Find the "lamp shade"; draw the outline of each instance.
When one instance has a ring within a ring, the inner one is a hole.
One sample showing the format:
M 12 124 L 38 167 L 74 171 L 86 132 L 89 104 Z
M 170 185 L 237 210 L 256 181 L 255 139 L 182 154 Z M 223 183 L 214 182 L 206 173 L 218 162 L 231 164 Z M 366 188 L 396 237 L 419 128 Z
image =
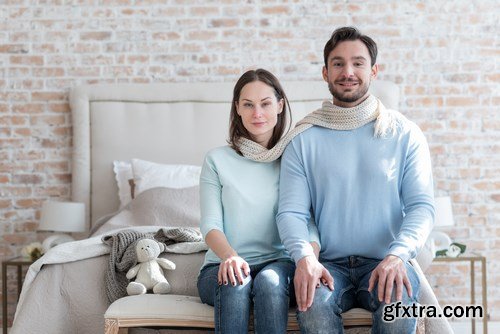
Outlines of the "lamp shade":
M 85 231 L 85 207 L 83 203 L 69 202 L 49 202 L 44 203 L 42 206 L 40 223 L 38 229 L 42 230 L 64 232 L 81 232 Z
M 450 197 L 435 197 L 435 227 L 453 226 L 454 224 L 452 206 Z

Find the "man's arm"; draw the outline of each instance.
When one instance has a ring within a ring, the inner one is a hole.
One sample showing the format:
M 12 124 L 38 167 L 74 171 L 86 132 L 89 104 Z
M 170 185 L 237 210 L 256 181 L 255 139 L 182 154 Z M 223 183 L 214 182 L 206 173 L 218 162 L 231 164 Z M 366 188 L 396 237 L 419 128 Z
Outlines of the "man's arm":
M 303 165 L 295 150 L 292 142 L 288 146 L 283 155 L 281 163 L 281 167 L 279 197 L 279 205 L 277 219 L 278 228 L 282 241 L 296 263 L 297 267 L 294 280 L 295 290 L 297 301 L 299 311 L 306 311 L 312 304 L 314 297 L 316 287 L 320 279 L 324 280 L 333 291 L 333 279 L 329 273 L 318 261 L 314 254 L 313 248 L 309 242 L 309 233 L 308 226 L 310 215 L 311 201 L 308 184 Z
M 311 241 L 310 243 L 313 249 L 313 252 L 317 260 L 318 258 L 319 260 L 320 251 L 321 249 L 318 243 L 314 241 Z
M 296 263 L 305 256 L 313 255 L 313 251 L 309 243 L 309 234 L 308 225 L 311 215 L 310 216 L 311 201 L 308 183 L 302 163 L 294 148 L 293 140 L 287 147 L 282 157 L 281 166 L 279 192 L 279 201 L 277 217 L 277 225 L 282 242 Z
M 318 258 L 319 260 L 319 254 L 321 249 L 321 245 L 319 236 L 319 232 L 312 216 L 308 224 L 309 238 L 309 242 L 313 249 L 314 254 L 317 260 Z
M 425 138 L 422 132 L 415 124 L 411 123 L 412 128 L 411 130 L 410 141 L 406 158 L 401 186 L 401 201 L 403 205 L 404 216 L 401 228 L 395 240 L 390 244 L 387 255 L 391 254 L 401 258 L 404 263 L 415 257 L 420 249 L 425 243 L 432 229 L 434 222 L 434 200 L 432 170 L 429 149 Z
M 403 287 L 406 287 L 408 295 L 412 296 L 412 288 L 408 278 L 405 265 L 408 260 L 415 257 L 418 251 L 426 241 L 434 223 L 433 186 L 432 171 L 429 151 L 427 143 L 420 129 L 412 123 L 411 137 L 404 168 L 401 190 L 401 197 L 403 205 L 404 216 L 402 226 L 396 238 L 391 244 L 384 259 L 373 271 L 369 283 L 369 291 L 378 285 L 378 300 L 389 304 L 393 288 L 396 288 L 396 300 L 402 300 Z

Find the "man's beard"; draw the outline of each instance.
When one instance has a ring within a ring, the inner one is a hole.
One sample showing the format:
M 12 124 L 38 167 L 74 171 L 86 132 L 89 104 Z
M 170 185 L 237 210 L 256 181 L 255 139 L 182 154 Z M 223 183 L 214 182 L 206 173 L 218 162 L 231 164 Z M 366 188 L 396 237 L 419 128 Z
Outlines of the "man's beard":
M 347 95 L 351 93 L 343 93 L 335 89 L 333 84 L 332 82 L 328 82 L 328 84 L 329 90 L 333 97 L 339 101 L 342 102 L 346 103 L 350 103 L 355 102 L 362 98 L 368 91 L 370 84 L 369 82 L 366 86 L 366 84 L 362 83 L 359 84 L 357 91 L 354 92 L 353 95 L 349 96 Z M 349 82 L 349 80 L 348 80 L 344 82 Z

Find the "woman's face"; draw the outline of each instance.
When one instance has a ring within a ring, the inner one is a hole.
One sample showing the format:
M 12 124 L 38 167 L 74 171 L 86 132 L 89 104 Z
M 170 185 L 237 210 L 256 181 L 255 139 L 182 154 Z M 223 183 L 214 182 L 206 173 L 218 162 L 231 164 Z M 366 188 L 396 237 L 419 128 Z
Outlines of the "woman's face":
M 276 126 L 278 114 L 282 112 L 283 108 L 283 98 L 279 102 L 276 98 L 274 88 L 260 81 L 255 81 L 245 85 L 241 91 L 239 100 L 236 104 L 236 109 L 238 114 L 241 118 L 244 126 L 249 133 L 254 141 L 265 147 L 266 147 L 272 135 L 274 127 Z

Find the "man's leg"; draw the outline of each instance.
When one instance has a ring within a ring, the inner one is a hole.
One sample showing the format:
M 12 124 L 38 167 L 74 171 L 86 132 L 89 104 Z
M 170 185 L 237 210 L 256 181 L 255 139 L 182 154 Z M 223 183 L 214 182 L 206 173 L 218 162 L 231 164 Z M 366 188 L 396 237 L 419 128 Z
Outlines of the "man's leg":
M 275 333 L 285 333 L 287 328 L 288 314 L 290 302 L 290 287 L 293 289 L 292 283 L 295 269 L 294 263 L 290 261 L 276 261 L 268 264 L 258 272 L 254 279 L 252 291 L 254 306 L 254 328 L 256 334 Z
M 323 264 L 330 273 L 334 279 L 334 290 L 332 291 L 327 287 L 321 284 L 316 290 L 312 306 L 307 311 L 303 312 L 298 311 L 297 316 L 301 333 L 329 334 L 344 333 L 341 315 L 342 312 L 351 308 L 354 302 L 354 287 L 349 278 L 348 271 L 345 266 L 339 263 L 325 262 Z
M 250 310 L 250 297 L 252 282 L 251 276 L 245 277 L 243 285 L 232 286 L 230 282 L 226 285 L 218 285 L 217 276 L 219 265 L 215 265 L 203 269 L 200 273 L 198 280 L 198 289 L 202 302 L 215 306 L 214 307 L 215 333 L 248 333 L 248 326 Z
M 384 302 L 379 302 L 377 284 L 370 294 L 368 291 L 369 279 L 374 268 L 381 262 L 377 260 L 367 259 L 365 261 L 371 261 L 371 264 L 366 264 L 366 272 L 360 278 L 360 283 L 357 292 L 357 299 L 363 308 L 373 312 L 373 320 L 372 333 L 396 333 L 400 334 L 411 333 L 416 333 L 417 318 L 409 317 L 413 314 L 412 307 L 418 302 L 417 297 L 419 293 L 419 289 L 420 285 L 418 277 L 412 266 L 408 262 L 406 266 L 408 278 L 412 287 L 412 296 L 408 296 L 407 288 L 403 286 L 403 293 L 401 303 L 399 309 L 399 315 L 401 318 L 395 319 L 391 322 L 384 321 L 384 308 L 387 304 Z M 391 303 L 396 301 L 396 288 L 394 285 L 391 298 Z M 400 316 L 406 315 L 406 318 Z

